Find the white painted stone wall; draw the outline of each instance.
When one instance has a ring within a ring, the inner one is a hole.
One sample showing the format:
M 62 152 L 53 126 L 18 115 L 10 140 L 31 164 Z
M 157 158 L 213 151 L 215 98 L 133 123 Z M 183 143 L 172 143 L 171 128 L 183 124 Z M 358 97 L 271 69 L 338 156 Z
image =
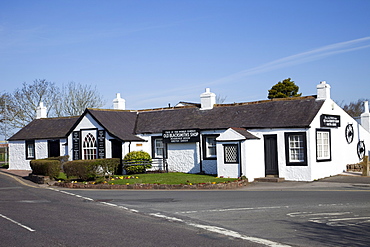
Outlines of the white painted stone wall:
M 167 146 L 168 150 L 168 166 L 170 171 L 178 172 L 193 173 L 199 173 L 200 171 L 199 152 L 198 143 L 193 143 L 173 144 L 169 143 Z
M 31 170 L 30 163 L 29 165 L 30 160 L 26 160 L 25 141 L 9 141 L 9 170 Z
M 250 182 L 254 181 L 255 178 L 263 177 L 265 176 L 264 155 L 264 145 L 263 141 L 260 140 L 262 139 L 251 139 L 243 142 L 243 148 L 244 152 L 243 156 L 244 158 L 242 162 L 242 175 L 247 177 Z M 255 135 L 259 137 L 257 133 L 252 133 Z M 263 138 L 262 136 L 259 138 Z
M 217 173 L 219 177 L 236 178 L 239 176 L 240 172 L 240 164 L 238 163 L 224 163 L 224 144 L 239 144 L 238 140 L 234 142 L 230 141 L 231 142 L 217 142 Z M 243 155 L 244 150 L 243 151 L 243 147 L 241 152 Z M 244 154 L 243 157 L 245 157 Z

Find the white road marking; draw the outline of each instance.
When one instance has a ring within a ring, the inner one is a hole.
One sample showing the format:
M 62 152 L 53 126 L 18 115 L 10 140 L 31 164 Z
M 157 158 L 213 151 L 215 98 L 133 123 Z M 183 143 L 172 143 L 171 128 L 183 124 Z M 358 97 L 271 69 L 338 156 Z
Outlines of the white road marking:
M 219 212 L 236 211 L 253 210 L 275 209 L 284 208 L 289 208 L 289 206 L 273 206 L 271 207 L 264 207 L 246 208 L 237 208 L 219 209 L 204 210 L 194 211 L 188 211 L 176 212 L 176 214 L 189 214 L 201 212 Z
M 19 226 L 28 230 L 29 231 L 34 232 L 35 230 L 18 222 L 8 217 L 1 214 L 0 213 L 0 217 L 1 217 Z
M 202 229 L 220 234 L 227 236 L 241 239 L 271 247 L 291 247 L 288 245 L 286 245 L 260 238 L 252 237 L 240 234 L 240 233 L 223 228 L 209 225 L 195 224 L 196 223 L 187 222 L 179 218 L 166 216 L 162 214 L 158 213 L 151 213 L 150 216 L 166 219 L 166 220 L 178 222 L 186 224 L 190 226 Z M 219 212 L 220 211 L 228 211 L 251 210 L 264 209 L 279 208 L 283 207 L 256 207 L 258 208 L 242 208 L 226 209 L 204 210 L 205 211 Z M 139 213 L 139 211 L 135 209 L 130 209 L 126 207 L 117 205 L 112 203 L 104 202 L 99 202 L 107 206 L 117 207 L 135 213 Z M 90 198 L 84 197 L 68 192 L 52 188 L 49 189 L 53 189 L 52 190 L 76 197 L 94 201 L 94 200 Z M 194 212 L 198 212 L 196 211 L 186 211 L 185 213 Z M 285 208 L 289 206 L 284 206 Z
M 260 238 L 247 236 L 239 233 L 235 231 L 229 230 L 225 228 L 215 226 L 199 224 L 195 223 L 187 222 L 181 219 L 173 217 L 171 217 L 158 213 L 153 213 L 149 215 L 161 218 L 171 221 L 174 221 L 184 223 L 190 226 L 198 228 L 230 237 L 237 238 L 241 239 L 271 247 L 289 247 L 291 246 L 287 245 L 268 240 Z

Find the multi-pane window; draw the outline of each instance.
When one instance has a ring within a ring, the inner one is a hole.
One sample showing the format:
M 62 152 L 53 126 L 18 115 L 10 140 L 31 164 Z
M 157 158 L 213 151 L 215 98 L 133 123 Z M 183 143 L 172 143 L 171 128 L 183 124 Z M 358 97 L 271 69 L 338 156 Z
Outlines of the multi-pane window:
M 224 162 L 227 163 L 238 163 L 239 161 L 239 151 L 238 144 L 225 144 L 224 147 Z
M 317 154 L 317 160 L 320 161 L 329 160 L 331 159 L 330 138 L 330 130 L 317 130 L 316 133 Z
M 83 159 L 87 160 L 96 159 L 97 151 L 97 145 L 96 138 L 90 133 L 88 133 L 85 137 L 83 143 Z
M 285 133 L 286 156 L 286 159 L 287 165 L 307 165 L 307 161 L 306 134 L 303 132 L 293 132 L 291 133 Z
M 156 137 L 152 137 L 152 157 L 155 158 L 164 158 L 165 156 L 165 144 L 163 142 L 163 138 Z
M 290 135 L 289 138 L 289 158 L 290 162 L 300 162 L 304 161 L 304 152 L 303 137 L 300 135 Z
M 26 159 L 35 159 L 35 144 L 34 140 L 28 140 L 30 141 L 26 141 Z
M 213 135 L 211 136 L 210 134 L 209 136 L 205 135 L 203 139 L 204 159 L 212 159 L 216 158 L 216 140 L 217 136 Z

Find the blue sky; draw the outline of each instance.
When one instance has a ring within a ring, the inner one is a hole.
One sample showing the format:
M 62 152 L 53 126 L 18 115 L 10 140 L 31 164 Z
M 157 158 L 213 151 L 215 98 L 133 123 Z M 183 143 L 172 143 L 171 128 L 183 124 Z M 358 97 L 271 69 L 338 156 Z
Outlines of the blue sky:
M 199 102 L 199 95 L 209 86 L 214 93 L 226 98 L 226 102 L 244 102 L 267 99 L 267 90 L 279 81 L 290 77 L 300 88 L 302 95 L 316 95 L 316 85 L 324 80 L 332 86 L 332 98 L 339 102 L 356 101 L 360 98 L 370 98 L 370 0 L 258 0 L 184 0 L 82 1 L 55 0 L 51 1 L 0 1 L 0 78 L 1 92 L 12 92 L 24 82 L 31 83 L 36 79 L 45 79 L 61 86 L 71 81 L 95 86 L 106 100 L 105 108 L 111 108 L 113 99 L 118 91 L 125 100 L 127 109 L 137 109 L 162 107 L 182 101 Z

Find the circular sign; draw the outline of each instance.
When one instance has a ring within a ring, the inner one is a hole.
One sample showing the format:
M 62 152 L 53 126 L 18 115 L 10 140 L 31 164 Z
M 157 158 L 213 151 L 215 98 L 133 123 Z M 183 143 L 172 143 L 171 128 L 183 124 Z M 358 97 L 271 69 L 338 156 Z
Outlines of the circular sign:
M 364 158 L 365 154 L 365 146 L 364 141 L 359 141 L 357 145 L 357 153 L 360 160 L 362 160 Z
M 352 143 L 354 137 L 354 133 L 353 126 L 352 124 L 348 124 L 345 129 L 345 136 L 348 143 L 348 144 Z

